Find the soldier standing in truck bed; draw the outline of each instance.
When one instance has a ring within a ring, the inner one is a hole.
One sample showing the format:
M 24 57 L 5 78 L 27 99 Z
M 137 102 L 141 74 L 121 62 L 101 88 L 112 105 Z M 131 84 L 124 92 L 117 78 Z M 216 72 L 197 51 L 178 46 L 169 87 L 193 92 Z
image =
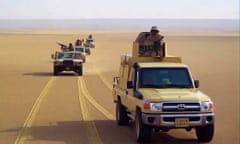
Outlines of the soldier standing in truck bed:
M 74 51 L 74 48 L 72 43 L 69 43 L 68 50 L 70 51 Z
M 157 26 L 152 26 L 150 32 L 150 34 L 147 38 L 147 40 L 153 41 L 153 49 L 155 52 L 157 57 L 158 56 L 164 56 L 164 51 L 163 53 L 164 45 L 164 41 L 163 38 L 165 37 L 159 34 L 159 30 L 158 30 Z

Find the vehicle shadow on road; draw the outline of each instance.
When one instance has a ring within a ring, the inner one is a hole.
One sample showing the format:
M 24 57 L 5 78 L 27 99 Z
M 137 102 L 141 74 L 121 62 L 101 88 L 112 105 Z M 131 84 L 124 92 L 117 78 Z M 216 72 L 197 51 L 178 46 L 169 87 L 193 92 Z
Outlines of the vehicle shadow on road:
M 125 143 L 132 144 L 136 144 L 135 133 L 134 123 L 132 122 L 130 122 L 128 126 L 118 126 L 115 121 L 95 121 L 95 123 L 102 138 L 104 138 L 105 142 L 110 144 L 111 143 L 115 143 L 120 144 Z M 152 140 L 148 143 L 155 144 L 163 143 L 166 144 L 199 144 L 199 142 L 192 136 L 189 137 L 189 135 L 184 136 L 184 138 L 174 137 L 174 135 L 168 133 L 162 132 L 154 132 L 154 130 L 151 139 Z M 185 131 L 182 132 L 185 133 Z M 105 140 L 109 139 L 108 140 L 108 141 Z M 107 130 L 107 134 L 106 132 Z M 112 142 L 111 140 L 112 138 Z
M 40 77 L 38 76 L 47 77 L 53 76 L 53 73 L 51 72 L 26 72 L 28 73 L 23 73 L 24 76 L 37 76 Z
M 54 76 L 53 73 L 54 72 L 29 72 L 27 73 L 23 73 L 24 76 L 30 76 L 45 77 L 49 77 Z M 66 76 L 79 76 L 77 74 L 73 73 L 60 73 L 62 74 L 58 74 L 57 77 L 59 76 L 59 77 L 63 76 L 61 77 Z
M 38 141 L 62 142 L 68 144 L 90 143 L 88 138 L 94 138 L 94 135 L 87 135 L 87 131 L 94 130 L 95 127 L 102 143 L 107 144 L 120 144 L 124 143 L 131 144 L 135 144 L 137 143 L 135 139 L 134 131 L 134 127 L 132 123 L 128 126 L 118 126 L 115 121 L 109 120 L 95 120 L 93 121 L 68 121 L 52 122 L 45 125 L 28 127 L 24 128 L 21 138 L 24 138 L 28 142 L 34 141 L 40 142 Z M 161 133 L 153 133 L 152 139 L 150 143 L 155 144 L 160 142 L 166 144 L 195 144 L 199 143 L 192 136 L 186 139 L 176 138 L 166 133 L 159 132 Z M 20 133 L 21 127 L 15 129 L 11 129 L 0 131 L 0 133 L 8 133 L 13 134 Z M 96 125 L 93 127 L 89 127 L 89 125 Z

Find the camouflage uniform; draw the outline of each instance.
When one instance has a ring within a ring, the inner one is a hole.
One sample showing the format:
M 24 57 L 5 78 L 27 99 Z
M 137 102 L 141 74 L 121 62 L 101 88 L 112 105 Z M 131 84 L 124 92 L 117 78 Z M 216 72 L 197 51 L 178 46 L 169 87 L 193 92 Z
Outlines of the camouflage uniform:
M 154 26 L 151 28 L 151 32 L 150 34 L 147 38 L 147 40 L 152 41 L 153 43 L 153 49 L 156 54 L 156 56 L 162 56 L 163 54 L 163 47 L 162 49 L 164 41 L 163 40 L 164 36 L 163 36 L 157 33 L 159 32 L 159 31 L 156 26 Z

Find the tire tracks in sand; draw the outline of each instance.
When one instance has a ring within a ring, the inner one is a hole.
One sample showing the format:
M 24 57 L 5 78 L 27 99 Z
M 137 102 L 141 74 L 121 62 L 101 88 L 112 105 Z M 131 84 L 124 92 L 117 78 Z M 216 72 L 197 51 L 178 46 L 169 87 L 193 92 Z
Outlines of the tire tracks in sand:
M 32 130 L 31 128 L 33 124 L 39 110 L 41 104 L 43 100 L 46 96 L 47 93 L 53 84 L 56 78 L 55 77 L 51 77 L 50 79 L 45 86 L 38 97 L 33 106 L 24 123 L 20 131 L 20 132 L 15 141 L 14 144 L 23 144 L 28 138 L 27 136 L 31 135 Z

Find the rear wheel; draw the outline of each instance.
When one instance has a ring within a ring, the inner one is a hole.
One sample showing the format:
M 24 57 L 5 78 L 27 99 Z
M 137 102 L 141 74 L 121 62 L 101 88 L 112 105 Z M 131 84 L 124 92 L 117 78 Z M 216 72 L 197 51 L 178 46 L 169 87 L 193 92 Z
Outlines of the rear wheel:
M 149 142 L 151 138 L 152 130 L 153 129 L 149 126 L 145 125 L 142 121 L 142 114 L 140 110 L 138 110 L 136 111 L 135 120 L 135 125 L 136 135 L 136 139 L 137 141 L 142 143 L 143 142 Z
M 214 124 L 212 124 L 205 126 L 201 127 L 197 127 L 196 129 L 196 133 L 198 140 L 198 141 L 203 142 L 210 142 L 212 140 L 214 133 Z
M 118 125 L 128 125 L 129 121 L 129 118 L 128 118 L 126 110 L 124 106 L 122 105 L 120 100 L 117 101 L 116 110 L 116 120 Z
M 82 66 L 78 68 L 78 72 L 77 70 L 79 76 L 82 76 L 83 75 L 83 71 Z

